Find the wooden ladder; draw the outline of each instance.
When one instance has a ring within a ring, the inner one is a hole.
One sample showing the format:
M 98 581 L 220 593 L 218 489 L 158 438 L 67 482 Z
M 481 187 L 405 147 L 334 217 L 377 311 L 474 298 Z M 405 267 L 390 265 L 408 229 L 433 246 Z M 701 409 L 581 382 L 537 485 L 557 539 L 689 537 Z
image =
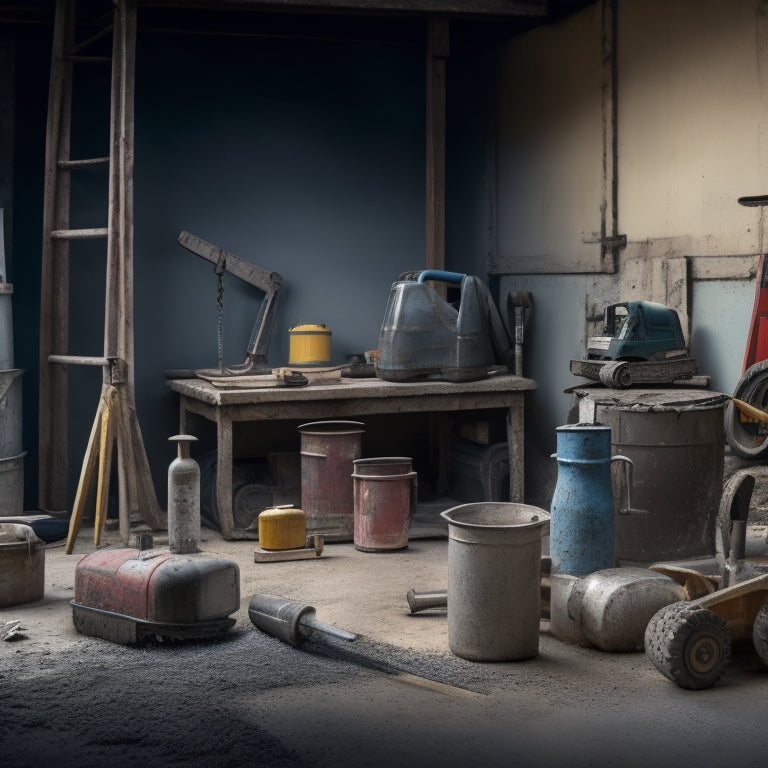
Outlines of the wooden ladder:
M 76 43 L 76 0 L 57 0 L 53 40 L 46 145 L 41 291 L 39 457 L 39 507 L 44 510 L 66 509 L 68 365 L 100 366 L 103 371 L 102 389 L 86 450 L 70 520 L 66 551 L 71 554 L 82 519 L 94 472 L 98 471 L 94 535 L 94 543 L 98 546 L 106 519 L 112 457 L 116 444 L 117 459 L 120 539 L 127 545 L 131 524 L 142 521 L 157 531 L 166 527 L 165 513 L 159 508 L 136 414 L 134 391 L 133 302 L 133 161 L 136 0 L 113 0 L 104 4 L 115 8 L 101 32 Z M 69 309 L 69 242 L 91 238 L 107 238 L 103 357 L 74 356 L 68 353 Z M 90 64 L 111 61 L 110 156 L 70 160 L 73 67 L 77 64 Z M 108 163 L 108 219 L 106 228 L 69 229 L 71 174 L 80 169 Z M 88 56 L 81 53 L 112 32 L 112 56 Z

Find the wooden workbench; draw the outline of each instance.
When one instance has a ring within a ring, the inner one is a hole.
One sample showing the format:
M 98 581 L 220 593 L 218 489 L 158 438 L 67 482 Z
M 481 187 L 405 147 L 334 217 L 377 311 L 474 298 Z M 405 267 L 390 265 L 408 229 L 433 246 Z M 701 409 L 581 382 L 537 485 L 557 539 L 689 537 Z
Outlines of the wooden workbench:
M 254 538 L 254 532 L 235 529 L 232 506 L 233 423 L 299 419 L 308 421 L 320 419 L 354 419 L 368 414 L 435 413 L 505 409 L 510 473 L 510 501 L 522 502 L 524 494 L 524 395 L 537 386 L 533 380 L 510 375 L 496 375 L 483 380 L 461 383 L 434 381 L 393 383 L 374 378 L 344 378 L 332 384 L 313 384 L 303 387 L 278 387 L 254 389 L 223 389 L 201 379 L 175 379 L 169 381 L 169 387 L 180 395 L 180 432 L 185 433 L 188 428 L 188 414 L 195 414 L 216 423 L 218 448 L 216 492 L 223 536 L 228 539 Z

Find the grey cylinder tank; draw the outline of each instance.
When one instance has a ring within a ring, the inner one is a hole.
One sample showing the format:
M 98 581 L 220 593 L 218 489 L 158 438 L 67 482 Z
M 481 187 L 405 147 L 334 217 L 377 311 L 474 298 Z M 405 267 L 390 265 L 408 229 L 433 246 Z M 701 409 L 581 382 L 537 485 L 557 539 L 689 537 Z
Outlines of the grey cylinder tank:
M 196 461 L 190 457 L 190 443 L 198 439 L 188 435 L 175 435 L 168 440 L 177 442 L 178 454 L 168 467 L 168 523 L 169 549 L 174 553 L 183 554 L 197 552 L 200 539 L 200 469 Z
M 645 510 L 645 514 L 617 515 L 615 522 L 615 556 L 619 563 L 646 563 L 654 561 L 707 557 L 715 554 L 715 528 L 723 482 L 724 460 L 724 406 L 728 399 L 727 395 L 705 390 L 671 389 L 583 390 L 574 392 L 578 402 L 580 422 L 602 423 L 612 428 L 612 453 L 628 456 L 634 464 L 632 498 L 633 506 Z M 617 509 L 627 493 L 621 482 L 614 482 Z

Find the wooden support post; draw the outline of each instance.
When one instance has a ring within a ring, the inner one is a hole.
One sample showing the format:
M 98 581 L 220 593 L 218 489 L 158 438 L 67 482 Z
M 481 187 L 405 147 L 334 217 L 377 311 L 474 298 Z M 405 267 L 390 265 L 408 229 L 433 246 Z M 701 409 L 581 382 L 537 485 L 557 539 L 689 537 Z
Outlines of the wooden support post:
M 66 551 L 71 554 L 94 473 L 98 467 L 94 543 L 98 546 L 107 514 L 112 456 L 117 444 L 120 535 L 124 544 L 128 543 L 131 523 L 143 521 L 156 530 L 166 527 L 165 513 L 159 509 L 137 418 L 134 398 L 133 243 L 134 86 L 135 80 L 136 0 L 114 0 L 111 96 L 108 221 L 106 229 L 68 230 L 69 202 L 68 179 L 53 190 L 53 181 L 46 189 L 46 237 L 44 241 L 43 322 L 53 327 L 67 318 L 68 285 L 63 306 L 54 302 L 51 285 L 61 262 L 45 251 L 54 243 L 65 244 L 73 238 L 107 236 L 103 358 L 90 358 L 66 355 L 66 345 L 58 349 L 41 333 L 41 452 L 41 488 L 53 487 L 51 467 L 54 395 L 42 382 L 70 364 L 103 365 L 103 379 L 100 399 L 85 456 L 72 513 Z M 57 179 L 66 178 L 71 170 L 105 160 L 99 157 L 73 163 L 68 158 L 70 115 L 58 105 L 71 99 L 71 71 L 64 82 L 58 74 L 59 61 L 67 59 L 74 40 L 63 40 L 55 47 L 51 83 L 52 92 L 49 116 L 48 155 L 56 159 Z M 74 0 L 58 0 L 56 30 L 74 22 Z M 56 393 L 54 405 L 66 413 L 66 389 Z M 66 472 L 55 480 L 57 492 L 64 498 L 66 487 Z M 57 443 L 66 458 L 66 429 Z M 66 137 L 66 152 L 62 153 L 62 137 Z
M 68 347 L 69 317 L 69 240 L 54 237 L 52 232 L 68 229 L 70 172 L 61 172 L 60 164 L 69 160 L 72 88 L 72 64 L 64 54 L 72 48 L 74 38 L 75 4 L 69 0 L 57 0 L 53 40 L 46 137 L 45 174 L 41 276 L 39 406 L 39 444 L 38 507 L 43 511 L 62 511 L 66 509 L 68 376 L 66 366 L 49 364 L 48 355 L 53 354 L 66 354 Z

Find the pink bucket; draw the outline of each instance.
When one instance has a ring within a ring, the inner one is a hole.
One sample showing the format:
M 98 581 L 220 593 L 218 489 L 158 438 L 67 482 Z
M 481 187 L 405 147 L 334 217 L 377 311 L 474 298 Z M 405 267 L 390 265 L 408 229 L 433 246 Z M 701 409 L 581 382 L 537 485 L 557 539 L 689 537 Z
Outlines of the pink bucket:
M 392 459 L 363 459 L 354 462 L 353 483 L 354 507 L 354 544 L 356 549 L 366 552 L 375 552 L 399 550 L 407 547 L 409 523 L 416 500 L 417 482 L 417 473 L 413 471 L 397 471 L 410 466 L 410 459 L 396 457 Z M 379 474 L 369 474 L 375 468 Z M 390 474 L 384 474 L 388 469 L 393 470 Z

